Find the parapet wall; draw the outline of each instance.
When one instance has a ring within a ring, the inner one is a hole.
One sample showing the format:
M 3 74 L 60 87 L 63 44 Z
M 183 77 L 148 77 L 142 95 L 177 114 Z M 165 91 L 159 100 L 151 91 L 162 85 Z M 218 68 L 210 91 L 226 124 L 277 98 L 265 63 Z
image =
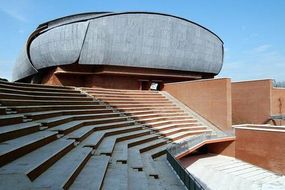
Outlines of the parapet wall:
M 190 108 L 218 127 L 224 130 L 228 130 L 231 129 L 232 121 L 231 98 L 231 80 L 227 78 L 220 79 L 215 79 L 199 80 L 183 82 L 169 83 L 165 84 L 163 89 Z
M 256 81 L 252 81 L 236 82 L 232 83 L 232 96 L 233 124 L 244 124 L 246 123 L 261 124 L 267 121 L 271 114 L 271 96 L 272 80 L 258 80 Z
M 285 88 L 274 88 L 272 89 L 271 104 L 271 111 L 273 115 L 285 115 Z M 280 120 L 275 122 L 277 123 L 275 124 L 280 125 L 285 125 L 285 120 Z
M 236 127 L 235 130 L 236 139 L 235 144 L 235 156 L 239 159 L 261 167 L 275 172 L 281 174 L 285 175 L 285 149 L 284 145 L 285 139 L 285 129 L 277 129 L 271 126 L 269 127 L 260 127 L 256 126 L 253 128 L 249 127 Z
M 260 80 L 250 81 L 236 82 L 232 83 L 232 106 L 233 114 L 232 112 L 233 120 L 233 124 L 244 124 L 248 123 L 255 124 L 261 124 L 268 123 L 272 122 L 269 120 L 272 115 L 285 115 L 285 88 L 274 88 L 272 85 L 272 80 L 268 79 L 266 80 Z M 285 121 L 277 120 L 279 121 L 275 121 L 275 125 L 285 125 Z

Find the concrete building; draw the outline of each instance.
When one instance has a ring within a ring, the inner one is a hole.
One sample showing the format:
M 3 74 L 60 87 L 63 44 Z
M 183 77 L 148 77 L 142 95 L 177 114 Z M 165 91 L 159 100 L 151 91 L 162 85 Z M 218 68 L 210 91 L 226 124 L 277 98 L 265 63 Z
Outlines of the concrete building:
M 227 189 L 246 190 L 285 189 L 285 149 L 283 145 L 285 138 L 284 116 L 285 112 L 285 89 L 272 87 L 272 80 L 247 81 L 232 83 L 230 78 L 214 78 L 222 69 L 224 52 L 222 40 L 214 33 L 202 26 L 186 19 L 166 14 L 145 12 L 125 12 L 121 13 L 97 12 L 73 15 L 53 20 L 39 25 L 28 39 L 16 62 L 13 75 L 14 82 L 0 81 L 0 189 L 102 189 L 106 190 L 185 189 Z
M 198 24 L 183 18 L 165 14 L 142 12 L 124 12 L 122 13 L 88 13 L 69 16 L 50 21 L 42 24 L 31 34 L 24 47 L 22 52 L 17 60 L 13 74 L 13 81 L 29 81 L 33 80 L 44 84 L 57 84 L 99 87 L 130 89 L 149 88 L 151 81 L 158 81 L 162 86 L 164 82 L 182 81 L 205 78 L 212 78 L 219 73 L 222 67 L 223 59 L 223 42 L 218 36 L 206 28 Z M 75 81 L 70 79 L 80 76 L 81 81 Z

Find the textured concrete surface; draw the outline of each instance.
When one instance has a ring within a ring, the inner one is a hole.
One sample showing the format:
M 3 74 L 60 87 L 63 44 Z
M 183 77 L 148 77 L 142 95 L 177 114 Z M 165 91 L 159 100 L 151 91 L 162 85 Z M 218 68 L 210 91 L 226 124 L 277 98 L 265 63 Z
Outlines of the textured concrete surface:
M 280 190 L 285 188 L 285 183 L 284 176 L 282 177 L 271 172 L 247 163 L 230 157 L 218 155 L 219 156 L 211 155 L 202 155 L 200 156 L 193 156 L 190 160 L 185 161 L 184 165 L 188 165 L 187 170 L 199 180 L 203 184 L 208 188 L 212 190 L 245 190 L 243 189 L 252 190 Z
M 18 80 L 32 75 L 40 69 L 52 66 L 63 65 L 75 63 L 91 65 L 109 65 L 178 70 L 218 74 L 222 66 L 223 60 L 223 43 L 217 35 L 205 28 L 188 20 L 174 16 L 156 13 L 130 13 L 117 13 L 74 15 L 53 21 L 43 24 L 46 28 L 38 28 L 37 34 L 31 38 L 20 55 L 14 70 L 13 80 Z

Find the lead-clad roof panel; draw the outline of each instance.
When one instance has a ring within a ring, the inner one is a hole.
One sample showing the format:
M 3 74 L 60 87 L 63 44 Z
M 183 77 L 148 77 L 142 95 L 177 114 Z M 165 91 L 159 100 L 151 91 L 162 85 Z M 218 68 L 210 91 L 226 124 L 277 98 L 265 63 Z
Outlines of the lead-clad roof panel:
M 30 54 L 31 60 L 36 69 L 39 69 L 52 66 L 70 64 L 74 63 L 78 60 L 80 52 L 88 25 L 88 21 L 82 22 L 66 25 L 52 29 L 43 33 L 37 37 L 33 40 L 30 46 Z
M 141 67 L 178 70 L 202 72 L 213 73 L 218 73 L 222 65 L 223 57 L 223 45 L 219 38 L 212 33 L 196 24 L 180 19 L 163 15 L 149 14 L 123 14 L 98 18 L 91 20 L 88 29 L 79 60 L 79 64 L 110 65 Z
M 89 13 L 69 16 L 61 18 L 42 24 L 38 28 L 30 37 L 28 41 L 27 51 L 23 52 L 25 57 L 17 62 L 14 75 L 17 80 L 33 74 L 39 69 L 55 66 L 75 63 L 93 65 L 109 65 L 178 70 L 218 74 L 223 64 L 223 42 L 218 36 L 209 30 L 197 24 L 185 19 L 169 15 L 159 13 L 137 12 L 111 13 L 102 13 Z M 26 67 L 18 71 L 17 68 Z
M 26 46 L 24 46 L 21 51 L 17 59 L 13 69 L 12 77 L 12 81 L 16 81 L 27 77 L 37 73 L 37 71 L 31 64 L 29 60 L 27 55 Z

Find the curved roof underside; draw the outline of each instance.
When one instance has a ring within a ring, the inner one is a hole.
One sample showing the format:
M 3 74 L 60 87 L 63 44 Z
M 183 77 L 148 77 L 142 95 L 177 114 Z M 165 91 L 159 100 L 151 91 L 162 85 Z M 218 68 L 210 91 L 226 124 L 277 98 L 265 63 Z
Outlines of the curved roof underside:
M 99 12 L 101 13 L 89 13 L 74 15 L 57 19 L 40 25 L 37 29 L 30 37 L 23 51 L 17 59 L 13 74 L 13 80 L 19 80 L 37 73 L 39 69 L 55 66 L 71 64 L 75 63 L 85 65 L 106 65 L 127 66 L 148 68 L 177 70 L 218 74 L 221 69 L 223 62 L 223 42 L 216 34 L 201 26 L 185 19 L 169 15 L 157 13 L 136 12 L 118 13 Z

